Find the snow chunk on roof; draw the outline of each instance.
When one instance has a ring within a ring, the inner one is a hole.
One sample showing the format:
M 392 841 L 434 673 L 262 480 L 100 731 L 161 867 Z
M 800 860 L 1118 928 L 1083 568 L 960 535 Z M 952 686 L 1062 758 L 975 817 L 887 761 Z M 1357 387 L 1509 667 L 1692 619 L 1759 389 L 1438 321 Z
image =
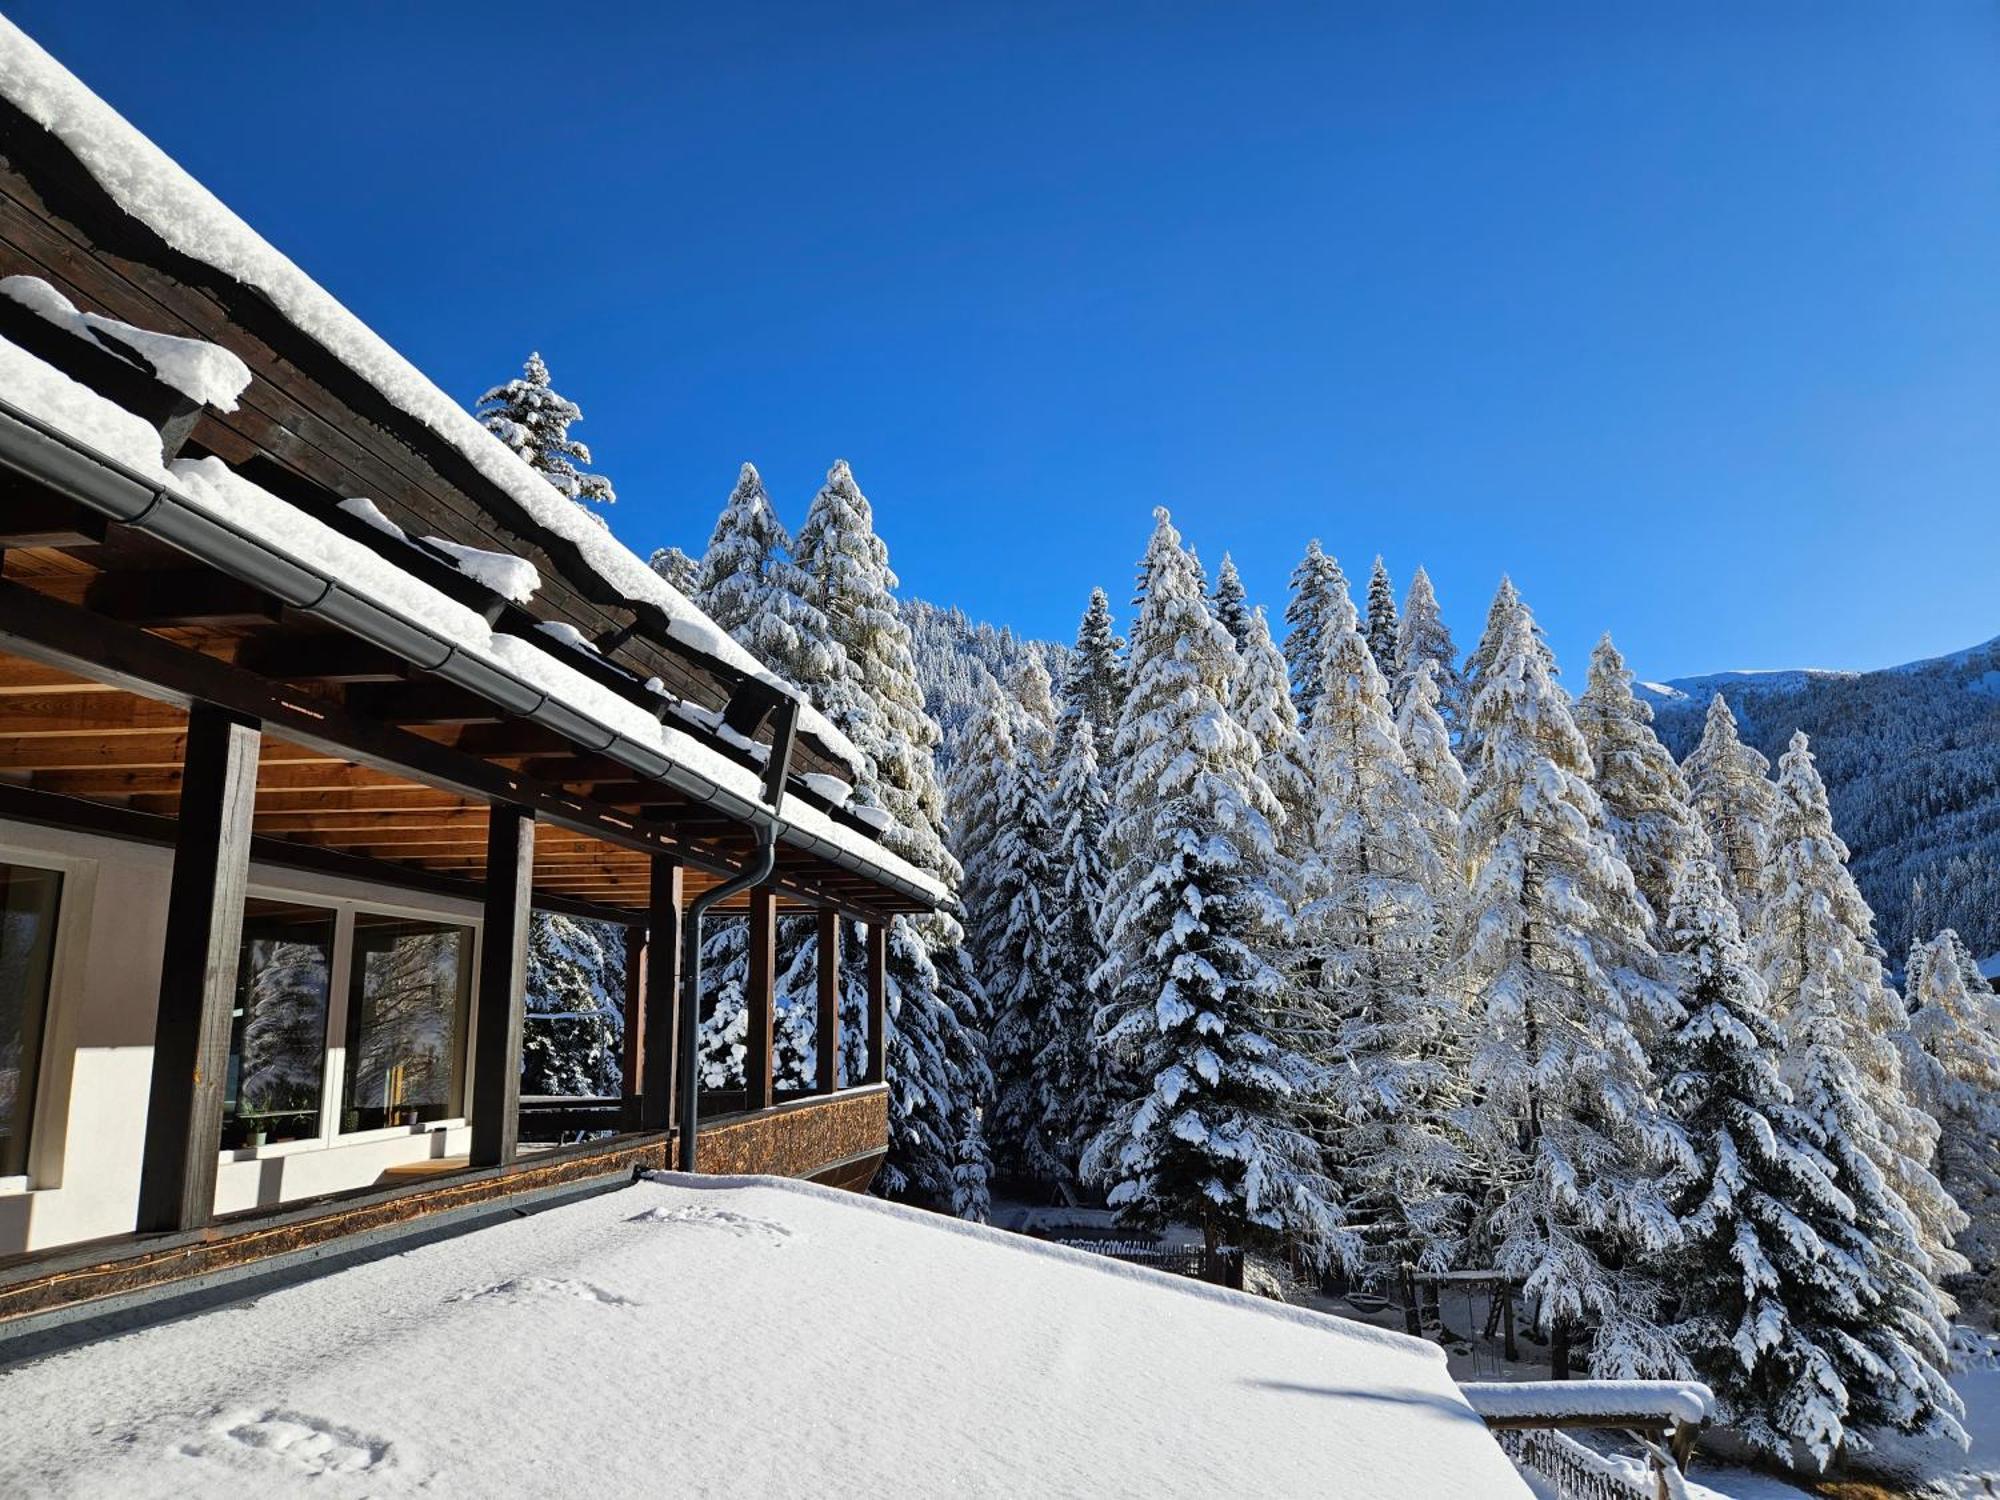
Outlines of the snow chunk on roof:
M 460 573 L 495 593 L 518 604 L 528 603 L 541 585 L 541 577 L 534 565 L 526 560 L 509 554 L 481 549 L 436 536 L 426 536 L 425 543 L 450 557 Z
M 801 778 L 811 790 L 837 807 L 844 805 L 855 790 L 847 781 L 821 773 L 807 773 Z
M 10 1442 L 0 1446 L 0 1493 L 247 1495 L 400 1493 L 503 1494 L 536 1487 L 615 1495 L 669 1487 L 680 1494 L 920 1495 L 1363 1494 L 1374 1500 L 1508 1500 L 1531 1493 L 1451 1382 L 1433 1345 L 867 1198 L 775 1178 L 657 1178 L 44 1359 L 9 1372 Z
M 666 614 L 672 636 L 713 660 L 801 699 L 800 728 L 857 771 L 864 762 L 857 748 L 792 685 L 776 675 L 612 535 L 604 523 L 558 491 L 478 421 L 6 18 L 0 15 L 0 94 L 58 138 L 115 201 L 174 248 L 261 292 L 291 323 L 381 392 L 393 405 L 437 433 L 545 529 L 571 543 L 597 576 L 627 600 L 652 604 Z
M 393 521 L 370 499 L 363 497 L 352 497 L 340 500 L 337 508 L 385 534 L 399 540 L 407 540 L 407 534 L 402 527 Z
M 151 424 L 12 343 L 0 337 L 0 399 L 147 478 L 163 477 L 161 435 Z
M 41 317 L 97 344 L 107 339 L 137 353 L 151 365 L 158 379 L 193 400 L 224 412 L 236 411 L 238 398 L 251 380 L 251 371 L 237 355 L 207 341 L 159 333 L 98 314 L 78 311 L 59 290 L 43 279 L 25 274 L 0 278 L 0 293 L 30 309 Z

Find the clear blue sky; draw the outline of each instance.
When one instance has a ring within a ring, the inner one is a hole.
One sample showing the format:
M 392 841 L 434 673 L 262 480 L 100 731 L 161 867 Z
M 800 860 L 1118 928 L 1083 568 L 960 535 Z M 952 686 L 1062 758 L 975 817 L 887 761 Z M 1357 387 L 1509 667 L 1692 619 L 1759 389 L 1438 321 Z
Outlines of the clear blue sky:
M 908 590 L 1030 632 L 1067 636 L 1093 583 L 1124 602 L 1155 504 L 1166 503 L 1211 566 L 1232 549 L 1255 597 L 1275 607 L 1306 539 L 1317 534 L 1355 576 L 1381 551 L 1401 584 L 1424 561 L 1467 647 L 1500 571 L 1511 570 L 1577 682 L 1591 641 L 1609 626 L 1643 676 L 1783 665 L 1881 666 L 2000 634 L 2000 11 L 1988 4 L 913 5 L 295 5 L 29 0 L 10 14 L 450 391 L 471 398 L 540 347 L 622 497 L 612 523 L 633 546 L 700 545 L 742 459 L 756 461 L 794 526 L 830 460 L 852 459 Z

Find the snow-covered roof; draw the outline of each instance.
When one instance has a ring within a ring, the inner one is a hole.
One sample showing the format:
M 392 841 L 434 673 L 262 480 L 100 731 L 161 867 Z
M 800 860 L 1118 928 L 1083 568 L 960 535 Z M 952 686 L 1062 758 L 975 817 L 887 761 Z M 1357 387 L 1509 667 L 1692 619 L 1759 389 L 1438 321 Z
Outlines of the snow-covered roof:
M 490 626 L 483 617 L 375 551 L 240 475 L 215 456 L 163 462 L 160 434 L 150 424 L 12 343 L 0 337 L 0 399 L 124 466 L 153 487 L 324 578 L 333 580 L 416 626 L 433 639 L 484 662 L 631 745 L 663 758 L 752 804 L 764 800 L 760 775 L 567 665 L 541 644 Z M 844 823 L 797 797 L 786 795 L 777 813 L 783 824 L 943 903 L 949 894 L 936 878 L 893 853 L 868 833 Z M 492 568 L 490 553 L 477 566 Z
M 1551 1381 L 1464 1383 L 1460 1389 L 1471 1405 L 1484 1418 L 1522 1420 L 1543 1418 L 1625 1420 L 1665 1419 L 1697 1424 L 1715 1415 L 1715 1399 L 1707 1386 L 1691 1381 L 1621 1380 Z
M 161 1495 L 632 1493 L 854 1495 L 1313 1495 L 1395 1500 L 1502 1500 L 1531 1493 L 1450 1380 L 1440 1350 L 1416 1340 L 828 1188 L 774 1179 L 662 1177 L 259 1295 L 256 1299 L 48 1357 L 8 1373 L 9 1442 L 0 1446 L 0 1492 L 139 1497 Z
M 174 249 L 259 292 L 291 323 L 402 411 L 441 437 L 545 531 L 571 544 L 592 572 L 621 598 L 661 609 L 673 639 L 704 657 L 801 699 L 800 729 L 853 769 L 862 764 L 857 748 L 792 686 L 773 673 L 577 504 L 557 491 L 492 433 L 5 17 L 0 15 L 0 95 L 59 139 L 111 198 Z

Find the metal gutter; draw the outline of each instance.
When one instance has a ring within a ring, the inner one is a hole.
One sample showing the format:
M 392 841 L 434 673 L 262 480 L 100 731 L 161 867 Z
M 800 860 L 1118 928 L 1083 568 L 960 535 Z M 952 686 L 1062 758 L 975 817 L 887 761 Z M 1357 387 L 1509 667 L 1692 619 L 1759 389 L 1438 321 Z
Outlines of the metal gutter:
M 158 479 L 145 476 L 0 398 L 0 466 L 54 489 L 101 515 L 156 538 L 274 596 L 295 610 L 326 620 L 424 670 L 628 767 L 763 834 L 858 873 L 930 909 L 940 904 L 931 892 L 791 822 L 781 813 L 782 789 L 769 806 L 750 799 L 579 711 L 498 665 L 474 656 L 435 632 L 199 508 Z

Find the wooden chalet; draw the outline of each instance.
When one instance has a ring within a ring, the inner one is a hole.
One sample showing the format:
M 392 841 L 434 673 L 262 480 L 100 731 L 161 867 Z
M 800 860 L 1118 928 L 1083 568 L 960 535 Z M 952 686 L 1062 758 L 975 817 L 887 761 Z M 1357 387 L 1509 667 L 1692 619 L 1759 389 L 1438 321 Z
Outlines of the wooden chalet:
M 354 1236 L 674 1165 L 865 1185 L 887 1149 L 883 963 L 890 920 L 937 905 L 942 889 L 886 847 L 881 814 L 846 805 L 857 753 L 828 723 L 4 20 L 0 20 L 0 1162 L 0 1328 L 163 1283 L 326 1250 Z M 625 1096 L 596 1102 L 520 1100 L 530 909 L 615 922 L 627 935 Z M 750 951 L 748 1089 L 725 1097 L 694 1088 L 691 941 L 709 909 L 748 920 Z M 797 1098 L 773 1090 L 774 926 L 787 913 L 819 922 L 817 1086 Z M 841 1076 L 837 953 L 860 943 L 869 990 L 865 1070 Z

